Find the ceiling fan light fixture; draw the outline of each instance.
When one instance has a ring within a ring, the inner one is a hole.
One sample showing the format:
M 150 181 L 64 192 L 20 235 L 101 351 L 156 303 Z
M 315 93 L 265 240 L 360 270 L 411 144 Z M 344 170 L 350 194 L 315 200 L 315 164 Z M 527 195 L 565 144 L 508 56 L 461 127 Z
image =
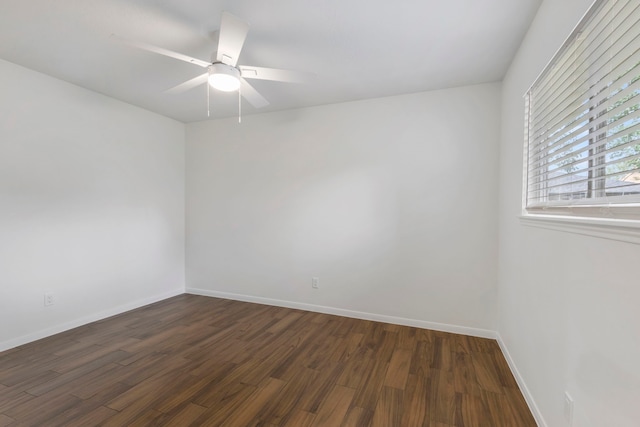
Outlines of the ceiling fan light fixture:
M 208 80 L 210 85 L 215 89 L 226 92 L 233 92 L 238 90 L 240 86 L 240 73 L 238 69 L 234 67 L 221 63 L 215 63 L 210 66 Z

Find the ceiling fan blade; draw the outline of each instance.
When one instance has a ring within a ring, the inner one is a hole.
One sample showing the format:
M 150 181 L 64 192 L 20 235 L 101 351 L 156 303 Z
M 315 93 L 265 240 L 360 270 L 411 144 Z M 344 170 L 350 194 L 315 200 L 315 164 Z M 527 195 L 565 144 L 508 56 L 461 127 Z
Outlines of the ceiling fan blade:
M 187 91 L 207 82 L 208 78 L 208 73 L 204 73 L 194 78 L 184 82 L 180 84 L 165 91 L 165 93 L 172 94 L 179 94 Z
M 311 81 L 315 76 L 315 74 L 306 72 L 295 71 L 262 67 L 246 66 L 240 66 L 241 76 L 248 79 L 255 79 L 277 81 L 283 82 L 304 83 Z
M 129 40 L 113 34 L 110 36 L 123 43 L 131 46 L 137 48 L 169 57 L 186 62 L 201 66 L 201 67 L 206 68 L 210 66 L 211 64 L 205 61 L 185 55 L 152 45 L 146 43 Z
M 252 86 L 245 80 L 241 78 L 240 80 L 241 82 L 241 96 L 247 100 L 253 107 L 257 108 L 261 108 L 266 107 L 269 103 L 262 95 L 258 93 L 256 89 Z
M 249 25 L 233 15 L 227 12 L 223 12 L 221 20 L 217 53 L 217 61 L 236 67 L 237 62 L 249 29 Z

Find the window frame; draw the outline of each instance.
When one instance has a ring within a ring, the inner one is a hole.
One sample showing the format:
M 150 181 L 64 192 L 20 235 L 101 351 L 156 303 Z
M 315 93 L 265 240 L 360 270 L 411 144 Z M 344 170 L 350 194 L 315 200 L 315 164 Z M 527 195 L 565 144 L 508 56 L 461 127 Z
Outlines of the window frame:
M 529 132 L 532 125 L 530 108 L 531 102 L 531 92 L 552 69 L 574 45 L 591 19 L 607 5 L 610 0 L 596 0 L 584 15 L 532 84 L 525 94 L 525 123 L 523 161 L 522 209 L 520 217 L 524 225 L 535 226 L 592 235 L 640 244 L 640 194 L 623 196 L 613 203 L 605 198 L 587 198 L 580 200 L 573 199 L 568 202 L 561 200 L 530 203 L 530 157 L 530 146 L 534 142 Z M 593 146 L 598 147 L 597 140 L 585 146 L 588 151 L 587 194 L 599 189 L 590 187 L 592 182 L 598 182 L 595 173 L 599 173 L 598 163 L 592 163 L 591 158 L 602 161 L 606 153 L 601 156 L 592 153 Z M 586 136 L 589 141 L 599 132 L 599 127 L 593 130 L 589 128 L 589 132 Z M 547 184 L 548 179 L 543 179 L 542 185 Z M 599 191 L 606 190 L 604 185 Z M 544 166 L 538 168 L 543 171 Z M 538 176 L 545 172 L 538 172 Z

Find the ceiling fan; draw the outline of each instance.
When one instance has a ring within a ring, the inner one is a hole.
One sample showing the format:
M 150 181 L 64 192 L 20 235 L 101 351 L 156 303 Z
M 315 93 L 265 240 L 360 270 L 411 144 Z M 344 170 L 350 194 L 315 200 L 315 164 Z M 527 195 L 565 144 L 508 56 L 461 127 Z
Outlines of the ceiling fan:
M 208 82 L 207 89 L 207 106 L 209 110 L 209 86 L 224 92 L 239 92 L 239 101 L 241 97 L 245 98 L 254 108 L 262 108 L 270 104 L 246 79 L 269 80 L 273 81 L 301 83 L 309 81 L 314 75 L 310 73 L 279 69 L 251 66 L 238 65 L 237 63 L 249 29 L 249 24 L 227 12 L 223 12 L 219 32 L 218 44 L 214 62 L 209 62 L 178 53 L 146 43 L 128 40 L 115 35 L 111 35 L 124 43 L 137 48 L 194 64 L 206 69 L 206 72 L 169 89 L 166 93 L 181 93 Z

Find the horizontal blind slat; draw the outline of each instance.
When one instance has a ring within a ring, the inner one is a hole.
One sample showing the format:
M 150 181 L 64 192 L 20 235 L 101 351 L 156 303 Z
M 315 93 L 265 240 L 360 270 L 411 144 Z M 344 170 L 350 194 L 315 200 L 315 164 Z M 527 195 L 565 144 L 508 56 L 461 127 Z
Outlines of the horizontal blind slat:
M 637 208 L 640 203 L 640 195 L 626 195 L 622 197 L 610 196 L 600 197 L 596 197 L 589 199 L 578 199 L 558 201 L 556 200 L 550 200 L 543 202 L 531 202 L 527 206 L 527 210 L 534 210 L 542 212 L 556 208 L 590 207 L 610 207 L 614 208 L 620 206 Z
M 554 163 L 545 163 L 544 166 L 539 166 L 529 170 L 530 176 L 534 177 L 541 174 L 540 170 L 547 167 L 547 171 L 551 166 L 562 167 L 569 166 L 574 163 L 581 163 L 585 160 L 580 159 L 580 162 L 573 162 L 562 164 L 564 160 L 579 156 L 583 153 L 592 150 L 597 150 L 604 147 L 614 141 L 621 139 L 628 138 L 630 142 L 621 142 L 619 145 L 600 151 L 596 157 L 604 157 L 608 153 L 617 151 L 620 147 L 624 147 L 636 144 L 640 144 L 640 122 L 611 134 L 611 138 L 604 137 L 597 142 L 584 147 L 578 151 L 572 152 L 555 160 Z M 604 127 L 602 130 L 606 130 Z M 588 135 L 592 137 L 594 135 Z
M 593 110 L 588 114 L 573 122 L 568 123 L 566 127 L 577 126 L 570 129 L 570 131 L 562 135 L 556 139 L 548 143 L 543 139 L 537 138 L 534 140 L 536 146 L 540 147 L 539 151 L 543 151 L 550 154 L 560 147 L 564 148 L 562 144 L 574 138 L 581 133 L 593 126 L 589 119 L 594 118 L 605 121 L 619 113 L 636 101 L 634 97 L 640 94 L 640 74 L 636 81 L 613 95 L 606 104 L 601 105 L 602 108 L 608 108 L 611 104 L 615 105 L 629 95 L 631 97 L 613 109 L 601 115 L 602 110 Z M 640 65 L 637 70 L 640 73 Z
M 586 114 L 590 114 L 588 110 L 599 108 L 605 102 L 610 99 L 617 97 L 623 87 L 631 82 L 640 75 L 640 47 L 638 47 L 631 57 L 630 55 L 617 69 L 612 71 L 607 77 L 614 75 L 626 68 L 625 73 L 616 80 L 610 81 L 607 79 L 604 86 L 596 88 L 591 88 L 588 92 L 581 94 L 572 102 L 566 105 L 563 110 L 558 110 L 555 116 L 549 118 L 549 122 L 545 123 L 543 127 L 533 128 L 532 134 L 535 140 L 542 142 L 548 139 L 554 138 L 556 134 L 572 124 L 583 119 Z M 627 68 L 632 64 L 631 68 Z
M 613 21 L 604 26 L 599 34 L 594 34 L 587 29 L 583 30 L 588 34 L 584 40 L 574 47 L 571 52 L 566 52 L 567 60 L 562 65 L 564 78 L 559 78 L 552 82 L 552 85 L 544 89 L 536 87 L 532 88 L 532 93 L 537 97 L 540 108 L 547 109 L 552 100 L 566 95 L 566 91 L 572 87 L 575 82 L 586 82 L 590 80 L 581 78 L 588 73 L 594 79 L 598 77 L 598 73 L 594 71 L 599 69 L 606 64 L 607 58 L 606 54 L 620 50 L 625 43 L 626 38 L 634 27 L 638 23 L 640 11 L 640 4 L 635 3 L 626 3 L 622 9 L 617 11 Z M 558 88 L 564 88 L 560 93 Z M 582 69 L 585 64 L 589 66 Z M 577 69 L 581 73 L 576 73 Z
M 529 174 L 542 168 L 552 166 L 577 155 L 588 148 L 585 147 L 579 147 L 587 141 L 607 131 L 606 136 L 613 140 L 621 137 L 621 132 L 624 135 L 629 135 L 640 130 L 637 121 L 640 120 L 640 105 L 634 103 L 632 106 L 639 109 L 613 122 L 607 123 L 607 120 L 600 120 L 597 122 L 591 122 L 590 127 L 597 127 L 605 123 L 605 126 L 596 129 L 575 140 L 574 142 L 565 146 L 563 151 L 557 150 L 550 153 L 539 152 L 537 153 L 531 153 L 529 161 Z M 592 148 L 599 147 L 607 142 L 603 141 L 596 144 L 592 144 Z M 610 131 L 611 126 L 614 128 L 618 126 L 624 126 L 616 131 Z M 620 124 L 621 119 L 626 122 Z M 626 126 L 627 122 L 632 122 Z M 577 148 L 578 152 L 573 150 Z
M 594 43 L 598 43 L 600 34 L 607 28 L 607 21 L 598 18 L 598 15 L 602 15 L 611 16 L 611 14 L 618 15 L 621 9 L 629 5 L 622 2 L 614 2 L 608 1 L 601 5 L 601 9 L 589 19 L 578 29 L 579 33 L 571 41 L 567 41 L 565 48 L 558 52 L 552 63 L 543 72 L 536 83 L 530 88 L 529 92 L 535 92 L 536 96 L 548 92 L 552 92 L 549 88 L 563 76 L 571 72 L 570 64 L 572 57 L 572 50 L 576 48 L 576 43 L 580 38 L 584 38 L 585 48 L 589 49 L 593 49 Z
M 590 191 L 595 193 L 600 192 L 602 197 L 607 196 L 607 190 L 609 195 L 624 192 L 628 194 L 635 194 L 640 195 L 640 185 L 637 183 L 628 183 L 614 187 L 602 188 L 597 189 L 593 188 Z M 576 190 L 562 191 L 551 193 L 550 192 L 548 197 L 553 198 L 560 198 L 564 196 L 568 196 L 573 195 L 577 196 L 582 193 L 587 192 L 587 190 L 577 189 Z
M 633 147 L 627 146 L 628 149 L 623 156 L 602 161 L 597 162 L 594 166 L 588 166 L 590 160 L 597 159 L 597 155 L 590 156 L 576 164 L 581 168 L 568 170 L 564 169 L 556 170 L 531 177 L 532 181 L 536 182 L 544 180 L 550 185 L 554 185 L 557 181 L 573 182 L 568 180 L 572 180 L 595 170 L 605 168 L 605 175 L 609 175 L 618 171 L 627 171 L 637 169 L 640 162 L 635 162 L 631 165 L 630 161 L 639 160 L 640 150 Z M 640 145 L 640 141 L 633 141 L 630 145 Z M 628 168 L 624 168 L 623 164 L 628 164 Z M 609 167 L 611 171 L 607 173 L 606 168 Z M 613 169 L 614 165 L 617 168 Z
M 607 203 L 612 198 L 617 201 L 640 201 L 640 3 L 636 0 L 603 0 L 598 2 L 564 45 L 528 92 L 526 98 L 525 138 L 527 142 L 524 170 L 526 177 L 524 203 L 526 207 L 563 206 L 584 205 L 588 203 Z
M 640 152 L 637 154 L 630 155 L 621 159 L 622 161 L 617 160 L 603 163 L 595 166 L 570 173 L 551 178 L 545 179 L 547 185 L 546 188 L 550 188 L 563 185 L 570 185 L 571 183 L 584 181 L 584 180 L 589 178 L 582 178 L 582 175 L 587 174 L 590 172 L 605 168 L 605 171 L 601 177 L 610 177 L 620 173 L 629 173 L 639 169 L 640 167 L 640 161 L 638 165 L 630 166 L 627 169 L 609 173 L 606 172 L 606 167 L 609 166 L 615 165 L 633 160 L 640 160 Z M 566 179 L 569 178 L 580 178 L 565 182 L 555 182 L 558 180 Z M 537 184 L 536 182 L 529 184 L 529 188 L 530 188 Z
M 640 131 L 639 125 L 640 121 L 640 105 L 634 104 L 638 109 L 618 120 L 614 121 L 599 129 L 582 137 L 573 144 L 567 145 L 565 150 L 561 151 L 557 150 L 542 157 L 534 158 L 531 162 L 536 163 L 544 162 L 544 166 L 538 166 L 528 169 L 529 173 L 533 173 L 543 167 L 550 167 L 561 163 L 565 160 L 577 156 L 588 147 L 579 147 L 594 136 L 606 131 L 609 139 L 614 140 L 626 136 L 631 136 L 636 132 Z M 620 129 L 614 131 L 610 129 L 616 127 L 620 126 Z M 593 144 L 592 149 L 603 144 Z M 623 119 L 625 123 L 618 123 Z
M 603 93 L 606 97 L 608 88 L 616 83 L 634 69 L 638 64 L 640 53 L 640 47 L 633 43 L 634 39 L 626 38 L 620 51 L 617 51 L 615 59 L 603 64 L 598 68 L 593 70 L 589 79 L 569 86 L 562 93 L 563 99 L 555 99 L 556 103 L 546 106 L 535 103 L 534 108 L 538 111 L 544 111 L 533 122 L 533 130 L 535 135 L 544 134 L 554 130 L 558 124 L 563 122 L 562 117 L 570 116 L 586 108 L 590 104 L 598 103 L 592 99 L 602 97 Z M 635 25 L 640 25 L 640 21 Z

